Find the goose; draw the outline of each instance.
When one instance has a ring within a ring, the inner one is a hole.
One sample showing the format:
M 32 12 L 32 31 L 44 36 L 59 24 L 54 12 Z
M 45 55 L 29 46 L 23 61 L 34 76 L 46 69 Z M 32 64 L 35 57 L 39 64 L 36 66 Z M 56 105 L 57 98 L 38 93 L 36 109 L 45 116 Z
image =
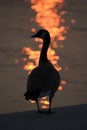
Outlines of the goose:
M 45 97 L 43 96 L 48 96 L 49 98 L 49 104 L 48 113 L 51 113 L 52 112 L 51 109 L 52 100 L 56 91 L 58 90 L 58 87 L 60 83 L 60 77 L 59 73 L 54 67 L 48 59 L 47 56 L 47 51 L 49 47 L 50 43 L 50 35 L 48 31 L 44 29 L 40 29 L 37 33 L 30 37 L 33 38 L 41 38 L 43 40 L 43 44 L 40 55 L 38 66 L 32 70 L 32 71 L 28 77 L 26 89 L 26 91 L 24 95 L 26 100 L 35 100 L 36 104 L 37 104 L 37 108 L 39 113 L 41 112 L 38 101 L 38 98 Z

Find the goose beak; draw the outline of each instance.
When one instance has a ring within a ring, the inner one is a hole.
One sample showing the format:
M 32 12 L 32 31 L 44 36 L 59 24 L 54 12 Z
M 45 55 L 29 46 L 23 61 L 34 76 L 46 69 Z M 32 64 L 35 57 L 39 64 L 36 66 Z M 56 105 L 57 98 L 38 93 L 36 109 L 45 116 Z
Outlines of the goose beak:
M 32 35 L 31 38 L 36 37 L 37 37 L 36 33 L 35 35 Z

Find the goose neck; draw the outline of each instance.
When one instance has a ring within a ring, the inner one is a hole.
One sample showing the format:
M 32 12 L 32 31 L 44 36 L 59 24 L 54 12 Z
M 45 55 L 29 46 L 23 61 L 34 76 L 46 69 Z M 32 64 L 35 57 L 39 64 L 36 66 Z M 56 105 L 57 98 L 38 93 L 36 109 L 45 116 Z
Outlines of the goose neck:
M 50 37 L 48 37 L 48 38 L 43 40 L 43 45 L 40 56 L 40 60 L 44 62 L 48 61 L 47 60 L 47 52 L 50 42 Z

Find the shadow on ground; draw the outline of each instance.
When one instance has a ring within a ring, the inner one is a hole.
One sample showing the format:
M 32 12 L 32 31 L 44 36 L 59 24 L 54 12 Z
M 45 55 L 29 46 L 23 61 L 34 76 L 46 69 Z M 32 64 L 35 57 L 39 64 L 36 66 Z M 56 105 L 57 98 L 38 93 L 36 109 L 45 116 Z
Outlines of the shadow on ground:
M 23 130 L 27 129 L 32 130 L 37 130 L 35 129 L 40 130 L 38 129 L 43 130 L 49 130 L 47 129 L 52 130 L 83 130 L 81 129 L 86 130 L 87 128 L 87 104 L 83 104 L 85 105 L 70 106 L 66 107 L 55 108 L 52 110 L 56 111 L 54 113 L 50 115 L 44 114 L 39 114 L 35 111 L 29 111 L 13 113 L 8 114 L 4 114 L 0 115 L 0 130 Z

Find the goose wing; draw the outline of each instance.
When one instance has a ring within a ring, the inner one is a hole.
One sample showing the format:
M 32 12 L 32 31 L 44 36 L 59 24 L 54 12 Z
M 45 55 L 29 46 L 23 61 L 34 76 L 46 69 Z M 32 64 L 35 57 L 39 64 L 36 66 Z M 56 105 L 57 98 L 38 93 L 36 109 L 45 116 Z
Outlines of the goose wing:
M 37 67 L 34 69 L 33 70 L 29 76 L 27 82 L 27 91 L 31 91 L 33 92 L 36 91 L 39 87 L 40 89 L 41 83 L 42 85 L 41 73 L 39 71 L 39 67 Z

